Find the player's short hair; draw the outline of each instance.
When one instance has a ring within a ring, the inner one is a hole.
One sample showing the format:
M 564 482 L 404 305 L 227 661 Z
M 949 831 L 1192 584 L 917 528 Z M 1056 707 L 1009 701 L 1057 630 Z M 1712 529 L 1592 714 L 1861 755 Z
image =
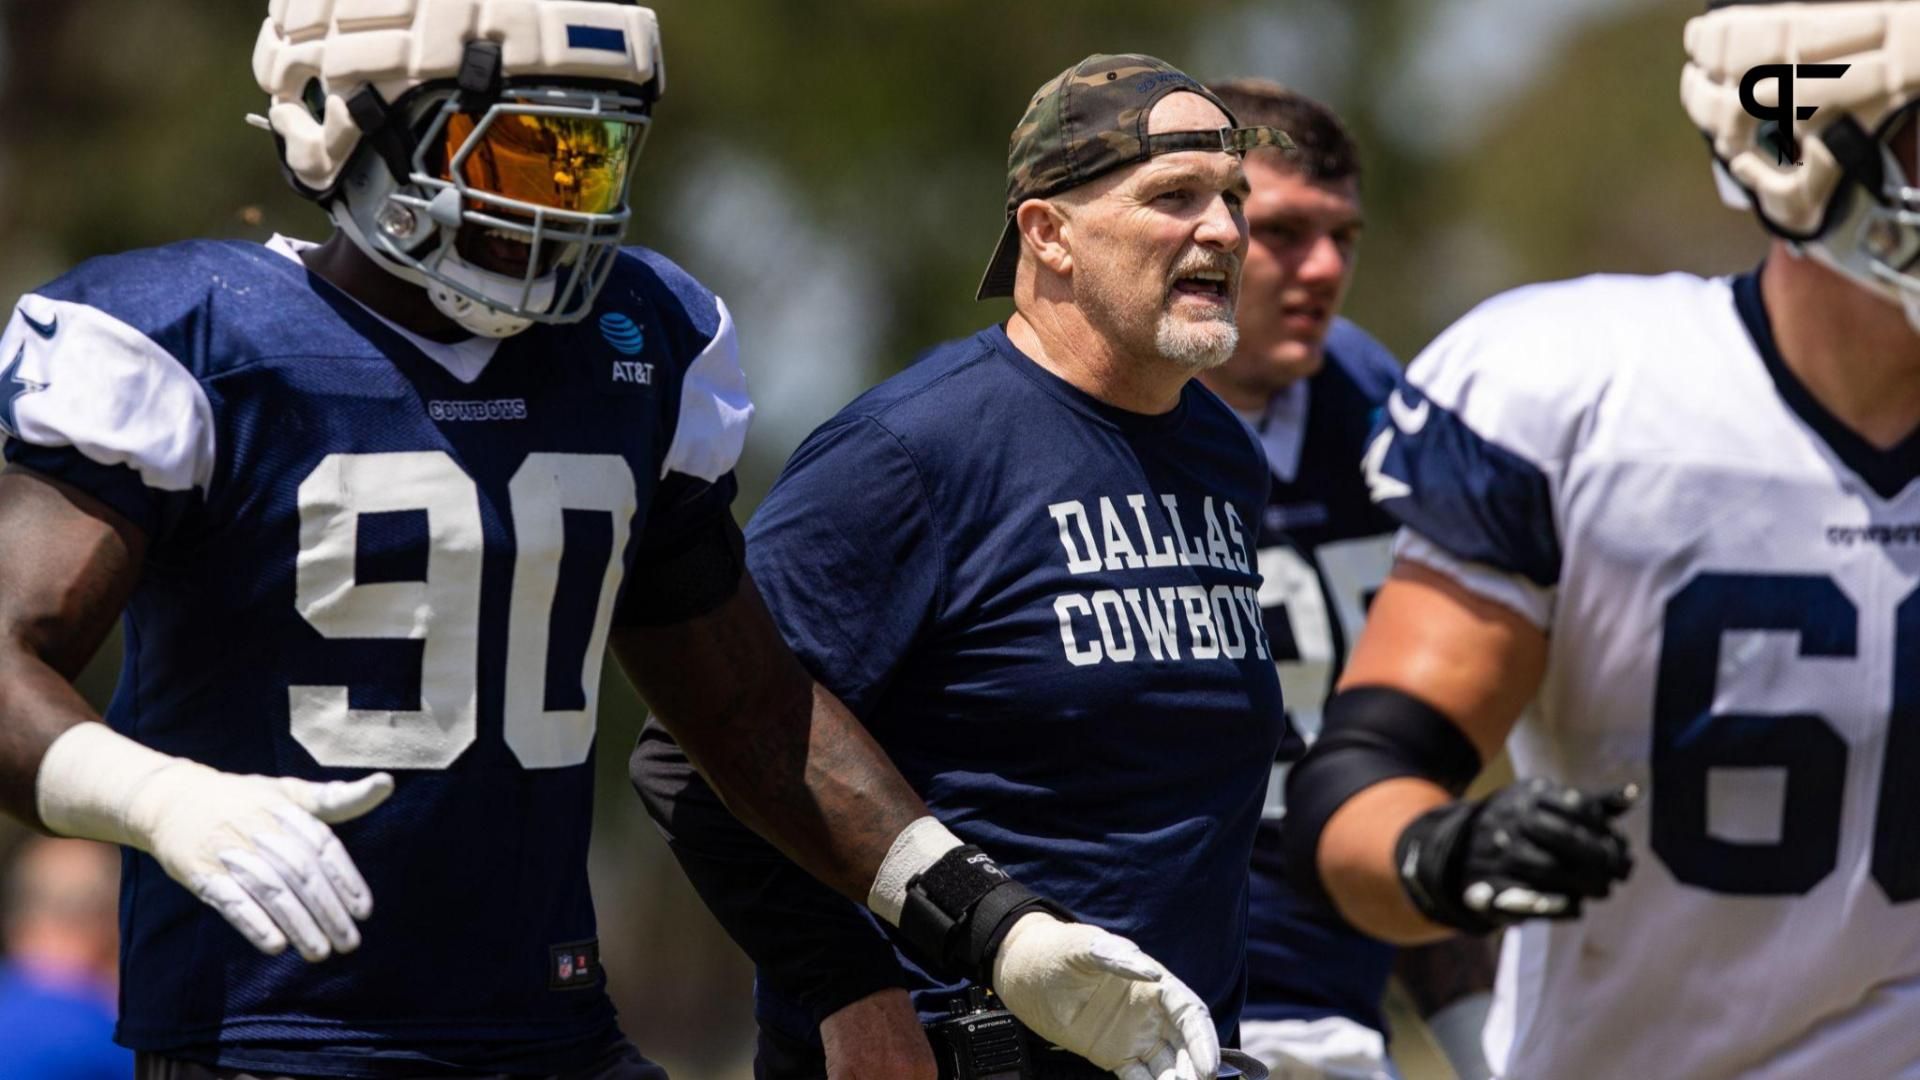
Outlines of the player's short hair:
M 1346 126 L 1327 105 L 1269 80 L 1257 78 L 1239 78 L 1209 83 L 1208 89 L 1223 101 L 1241 125 L 1273 126 L 1287 132 L 1298 148 L 1285 155 L 1286 165 L 1315 182 L 1336 182 L 1350 178 L 1358 182 L 1361 172 L 1357 146 Z

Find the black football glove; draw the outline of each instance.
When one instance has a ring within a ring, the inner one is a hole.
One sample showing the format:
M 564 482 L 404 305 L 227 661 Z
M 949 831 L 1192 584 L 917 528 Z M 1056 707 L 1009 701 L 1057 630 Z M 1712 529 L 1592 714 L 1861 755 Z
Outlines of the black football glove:
M 1637 799 L 1638 787 L 1631 784 L 1605 792 L 1585 792 L 1540 777 L 1510 784 L 1482 801 L 1453 803 L 1425 813 L 1407 826 L 1396 843 L 1395 856 L 1400 881 L 1416 907 L 1430 920 L 1471 933 L 1483 933 L 1531 918 L 1571 919 L 1580 916 L 1584 899 L 1605 899 L 1615 881 L 1625 880 L 1633 867 L 1626 840 L 1611 823 Z

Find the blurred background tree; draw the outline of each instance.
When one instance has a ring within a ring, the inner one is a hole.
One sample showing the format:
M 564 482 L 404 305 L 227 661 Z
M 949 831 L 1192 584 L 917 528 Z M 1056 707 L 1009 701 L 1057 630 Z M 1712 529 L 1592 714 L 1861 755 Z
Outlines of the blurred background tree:
M 743 520 L 800 437 L 847 400 L 936 342 L 1006 317 L 1007 305 L 970 300 L 1001 221 L 1006 136 L 1037 84 L 1089 51 L 1150 51 L 1203 78 L 1258 74 L 1325 98 L 1345 116 L 1362 144 L 1368 237 L 1348 313 L 1406 357 L 1478 301 L 1516 284 L 1599 271 L 1724 273 L 1752 266 L 1765 247 L 1758 229 L 1716 201 L 1703 146 L 1677 105 L 1681 23 L 1703 6 L 1691 0 L 1053 0 L 1044 4 L 947 0 L 700 0 L 658 0 L 670 83 L 634 186 L 634 240 L 662 249 L 730 300 L 761 412 L 743 474 Z M 247 63 L 264 4 L 144 4 L 132 0 L 0 0 L 0 301 L 11 299 L 89 256 L 192 237 L 325 236 L 327 221 L 281 183 L 268 137 L 241 122 L 263 106 Z M 623 765 L 643 709 L 613 673 L 601 699 L 600 807 L 593 862 L 612 988 L 634 1040 L 686 1080 L 744 1077 L 751 1049 L 750 970 L 699 905 L 630 794 Z M 103 704 L 117 666 L 117 642 L 89 669 L 85 689 Z M 0 821 L 0 848 L 18 834 Z

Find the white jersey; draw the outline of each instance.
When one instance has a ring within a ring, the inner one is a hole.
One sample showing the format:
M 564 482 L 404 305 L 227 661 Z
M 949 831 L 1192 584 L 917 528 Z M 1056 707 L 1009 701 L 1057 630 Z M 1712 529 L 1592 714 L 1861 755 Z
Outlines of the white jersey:
M 1415 360 L 1366 459 L 1375 498 L 1406 525 L 1397 550 L 1525 613 L 1550 633 L 1550 660 L 1542 692 L 1508 743 L 1518 772 L 1589 788 L 1638 781 L 1648 793 L 1621 821 L 1637 861 L 1631 879 L 1576 921 L 1527 923 L 1507 934 L 1487 1048 L 1495 1070 L 1515 1078 L 1920 1077 L 1920 484 L 1920 438 L 1880 452 L 1834 421 L 1785 368 L 1775 350 L 1755 277 L 1712 281 L 1675 274 L 1658 278 L 1597 277 L 1510 292 L 1470 314 Z

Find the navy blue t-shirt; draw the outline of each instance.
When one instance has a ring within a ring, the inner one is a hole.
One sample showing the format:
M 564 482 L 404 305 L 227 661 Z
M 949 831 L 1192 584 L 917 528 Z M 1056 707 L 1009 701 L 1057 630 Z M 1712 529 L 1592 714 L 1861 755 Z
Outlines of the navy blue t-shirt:
M 1028 359 L 998 326 L 941 347 L 854 402 L 804 442 L 751 522 L 748 564 L 786 638 L 813 675 L 850 705 L 938 817 L 1018 878 L 1092 922 L 1128 936 L 1189 984 L 1211 1008 L 1224 1035 L 1235 1028 L 1243 994 L 1247 867 L 1268 773 L 1285 728 L 1280 693 L 1258 608 L 1255 527 L 1268 490 L 1267 471 L 1241 421 L 1196 382 L 1169 414 L 1145 417 L 1101 404 Z M 804 1035 L 816 1019 L 763 982 L 761 1017 Z M 923 1015 L 941 1016 L 953 988 L 908 966 Z
M 335 781 L 389 769 L 398 787 L 383 806 L 335 830 L 369 883 L 376 904 L 358 951 L 311 965 L 293 953 L 267 958 L 143 854 L 129 853 L 122 875 L 122 1043 L 237 1068 L 344 1076 L 416 1075 L 438 1065 L 548 1073 L 586 1064 L 619 1038 L 598 958 L 587 874 L 595 703 L 604 644 L 627 570 L 728 509 L 749 410 L 725 305 L 664 258 L 639 248 L 623 253 L 587 322 L 534 328 L 504 341 L 479 370 L 451 368 L 308 271 L 290 252 L 241 243 L 195 243 L 95 260 L 23 298 L 0 340 L 0 429 L 7 459 L 78 486 L 114 507 L 148 534 L 147 560 L 125 616 L 125 660 L 107 722 L 136 741 L 228 771 Z
M 1401 371 L 1390 351 L 1344 318 L 1328 336 L 1326 364 L 1305 383 L 1305 416 L 1290 416 L 1283 422 L 1302 426 L 1291 478 L 1276 474 L 1259 530 L 1263 610 L 1294 727 L 1310 739 L 1320 731 L 1319 711 L 1334 684 L 1370 602 L 1390 566 L 1394 521 L 1371 502 L 1359 464 L 1376 417 Z M 1379 1005 L 1392 967 L 1393 948 L 1358 932 L 1320 905 L 1300 897 L 1286 882 L 1280 841 L 1277 796 L 1284 765 L 1277 767 L 1270 805 L 1255 845 L 1248 946 L 1249 988 L 1244 1019 L 1273 1020 L 1343 1016 L 1384 1031 Z

